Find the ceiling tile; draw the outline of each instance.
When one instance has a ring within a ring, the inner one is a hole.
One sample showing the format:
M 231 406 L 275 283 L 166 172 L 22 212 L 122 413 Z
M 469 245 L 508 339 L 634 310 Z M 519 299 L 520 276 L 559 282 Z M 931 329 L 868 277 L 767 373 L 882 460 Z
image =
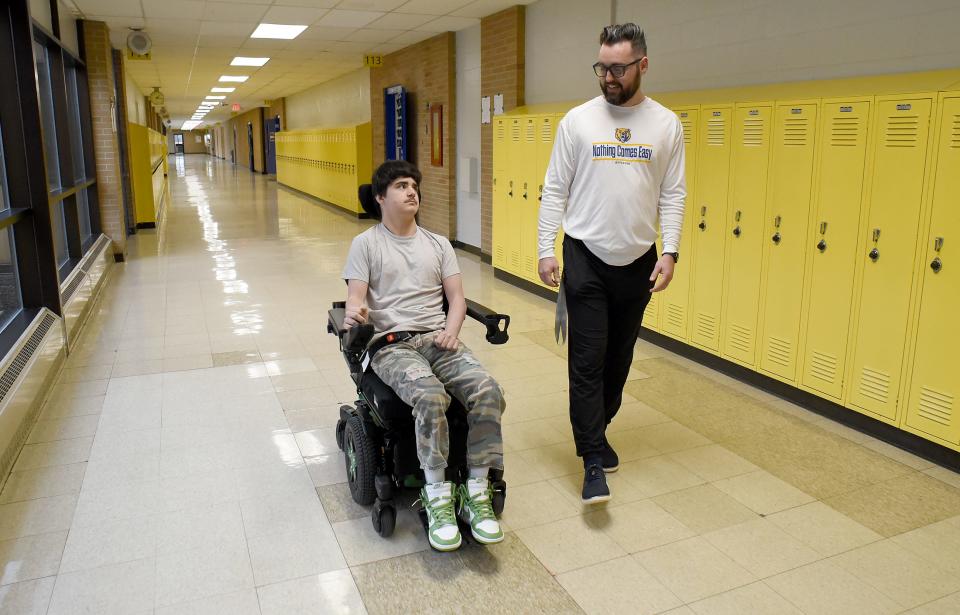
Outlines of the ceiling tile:
M 395 10 L 399 13 L 407 13 L 437 15 L 446 15 L 453 11 L 464 7 L 472 2 L 472 0 L 411 0 Z
M 235 56 L 240 47 L 247 41 L 249 37 L 242 35 L 227 35 L 205 34 L 200 34 L 198 40 L 198 46 L 206 48 L 230 48 L 234 51 L 228 60 Z
M 442 16 L 417 28 L 417 30 L 433 32 L 457 31 L 466 28 L 479 24 L 480 20 L 475 18 L 471 18 L 448 16 Z
M 435 36 L 435 33 L 420 31 L 410 31 L 392 39 L 388 42 L 395 43 L 402 43 L 406 45 L 410 45 L 427 39 Z
M 385 42 L 405 32 L 404 30 L 370 29 L 360 29 L 351 34 L 349 40 L 361 42 L 380 43 Z
M 261 19 L 263 23 L 291 25 L 311 25 L 328 12 L 328 9 L 303 7 L 283 6 L 275 6 L 271 7 Z
M 281 50 L 289 47 L 291 40 L 269 39 L 256 39 L 247 37 L 244 41 L 241 46 L 242 49 L 249 50 L 257 50 L 266 51 Z
M 95 16 L 99 18 L 112 17 L 142 17 L 143 15 L 141 8 L 138 2 L 118 2 L 115 0 L 74 0 L 74 3 L 83 15 L 88 18 Z
M 151 37 L 158 33 L 182 33 L 186 32 L 195 34 L 200 32 L 200 20 L 186 20 L 188 21 L 174 19 L 152 18 L 146 19 L 146 30 Z
M 352 27 L 357 28 L 362 27 L 382 16 L 384 12 L 367 11 L 339 10 L 333 9 L 317 22 L 317 25 L 335 27 Z
M 287 6 L 296 6 L 312 8 L 324 8 L 328 9 L 337 6 L 340 0 L 282 0 L 278 3 Z M 267 4 L 271 4 L 273 0 L 263 0 Z M 247 1 L 254 1 L 252 0 L 244 0 Z
M 225 2 L 209 2 L 205 2 L 203 17 L 204 20 L 241 21 L 247 21 L 259 23 L 262 17 L 266 12 L 267 8 L 262 5 L 229 3 Z
M 521 0 L 476 0 L 466 6 L 450 13 L 454 16 L 481 18 L 488 16 L 518 4 L 529 4 Z
M 344 0 L 337 5 L 337 8 L 344 9 L 382 11 L 391 11 L 407 2 L 409 0 Z
M 372 43 L 350 41 L 348 42 L 331 42 L 329 45 L 328 50 L 333 53 L 342 53 L 346 54 L 353 53 L 363 53 L 370 50 Z
M 210 21 L 205 20 L 201 22 L 200 31 L 201 34 L 206 34 L 222 36 L 241 36 L 248 37 L 256 27 L 256 23 L 240 22 Z
M 316 25 L 310 27 L 302 34 L 293 41 L 294 46 L 298 41 L 307 40 L 350 40 L 350 36 L 358 29 L 350 27 L 345 28 L 333 27 L 328 27 Z
M 144 14 L 148 18 L 161 18 L 187 20 L 197 20 L 202 17 L 204 4 L 201 0 L 141 0 Z
M 389 13 L 383 17 L 369 24 L 366 28 L 377 29 L 410 30 L 436 19 L 436 16 L 430 15 L 415 15 L 409 14 Z

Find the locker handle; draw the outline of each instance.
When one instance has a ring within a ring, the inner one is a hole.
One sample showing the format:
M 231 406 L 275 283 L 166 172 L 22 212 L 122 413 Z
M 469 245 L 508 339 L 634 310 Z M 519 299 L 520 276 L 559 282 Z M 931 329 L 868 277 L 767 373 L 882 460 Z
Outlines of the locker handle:
M 702 221 L 698 224 L 698 228 L 702 231 L 705 231 L 706 227 L 706 224 L 704 220 L 700 220 Z
M 513 196 L 513 183 L 512 179 L 509 183 L 510 189 L 508 193 L 508 196 L 511 197 Z
M 942 262 L 938 255 L 931 263 L 930 266 L 934 273 L 938 273 L 942 268 Z
M 741 228 L 738 224 L 733 230 L 733 235 L 738 238 L 741 234 Z
M 936 252 L 940 252 L 943 246 L 944 238 L 942 237 L 937 237 L 934 241 L 934 249 Z
M 543 185 L 539 185 L 538 188 L 538 201 L 542 201 Z
M 826 250 L 827 246 L 827 245 L 824 239 L 822 239 L 818 242 L 817 247 L 820 252 L 824 252 Z
M 820 233 L 821 235 L 825 235 L 827 228 L 827 223 L 826 221 L 822 221 L 820 225 Z
M 781 241 L 782 237 L 779 231 L 777 231 L 772 237 L 772 239 L 773 243 L 778 245 Z
M 524 190 L 522 196 L 522 198 L 527 199 L 528 197 L 527 183 L 525 181 L 524 183 Z
M 870 259 L 874 262 L 878 261 L 879 255 L 879 251 L 877 248 L 873 248 L 869 253 L 868 255 Z

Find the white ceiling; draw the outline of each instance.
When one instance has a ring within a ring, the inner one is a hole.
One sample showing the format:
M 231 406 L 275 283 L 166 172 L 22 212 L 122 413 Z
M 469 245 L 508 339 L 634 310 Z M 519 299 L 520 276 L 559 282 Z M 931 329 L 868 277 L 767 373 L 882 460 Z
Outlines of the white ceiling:
M 165 97 L 165 105 L 175 127 L 189 118 L 212 87 L 225 86 L 238 88 L 223 101 L 228 105 L 206 115 L 205 125 L 230 118 L 229 104 L 239 103 L 243 111 L 263 105 L 264 101 L 294 94 L 362 67 L 364 53 L 388 54 L 443 32 L 463 29 L 479 23 L 480 18 L 517 4 L 531 4 L 534 0 L 93 0 L 63 0 L 75 8 L 77 18 L 104 21 L 109 25 L 113 47 L 125 49 L 130 28 L 142 28 L 154 42 L 149 61 L 127 61 L 129 74 L 145 94 L 158 85 Z M 250 35 L 261 22 L 310 26 L 294 40 L 250 39 Z M 234 56 L 270 56 L 270 60 L 263 68 L 229 66 Z M 246 83 L 218 83 L 219 75 L 250 75 Z

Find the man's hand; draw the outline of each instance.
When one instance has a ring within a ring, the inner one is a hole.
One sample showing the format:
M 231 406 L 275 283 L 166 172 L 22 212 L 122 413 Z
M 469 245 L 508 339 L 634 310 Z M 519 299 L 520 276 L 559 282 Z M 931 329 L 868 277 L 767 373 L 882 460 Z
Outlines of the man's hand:
M 460 342 L 457 335 L 444 329 L 439 332 L 434 339 L 434 345 L 443 350 L 453 351 L 458 349 Z
M 345 312 L 344 325 L 347 330 L 354 326 L 367 323 L 368 317 L 368 310 L 367 306 L 362 305 L 358 307 L 346 307 Z
M 659 259 L 655 266 L 650 278 L 650 282 L 655 284 L 650 292 L 659 292 L 666 289 L 672 279 L 675 265 L 675 262 L 672 255 L 663 254 Z M 658 276 L 661 278 L 657 281 Z
M 554 257 L 546 257 L 539 260 L 538 269 L 539 276 L 543 283 L 552 287 L 557 287 L 560 282 L 560 269 L 558 260 Z

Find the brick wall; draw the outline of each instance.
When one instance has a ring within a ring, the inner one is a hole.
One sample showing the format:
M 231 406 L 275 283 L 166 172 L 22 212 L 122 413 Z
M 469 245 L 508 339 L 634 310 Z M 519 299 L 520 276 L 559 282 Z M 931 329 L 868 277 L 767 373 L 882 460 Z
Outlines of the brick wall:
M 455 100 L 455 34 L 448 32 L 388 55 L 384 59 L 384 67 L 370 70 L 370 95 L 374 169 L 385 160 L 384 88 L 396 85 L 403 85 L 408 93 L 408 141 L 411 160 L 415 161 L 423 174 L 420 224 L 425 228 L 455 240 L 456 228 L 456 203 L 455 158 L 456 147 Z M 432 166 L 429 135 L 430 113 L 427 105 L 439 103 L 443 105 L 443 167 Z
M 524 104 L 525 38 L 525 6 L 519 5 L 481 19 L 481 96 L 489 96 L 492 104 L 495 95 L 502 94 L 504 112 Z M 492 254 L 492 124 L 481 124 L 481 249 L 487 255 Z
M 124 216 L 118 140 L 113 121 L 113 107 L 115 103 L 115 83 L 113 70 L 112 51 L 107 25 L 103 21 L 82 21 L 86 68 L 89 90 L 99 204 L 102 232 L 112 240 L 114 254 L 126 254 L 126 229 Z M 116 121 L 125 121 L 119 116 Z

